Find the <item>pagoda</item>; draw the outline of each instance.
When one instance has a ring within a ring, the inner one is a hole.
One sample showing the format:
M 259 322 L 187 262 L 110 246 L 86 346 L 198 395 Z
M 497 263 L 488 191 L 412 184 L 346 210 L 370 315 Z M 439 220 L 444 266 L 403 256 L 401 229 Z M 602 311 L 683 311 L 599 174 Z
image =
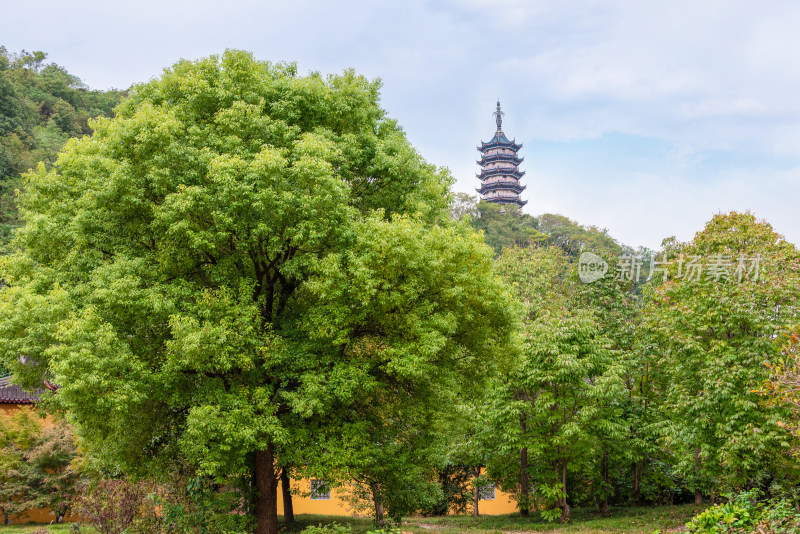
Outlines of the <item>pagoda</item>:
M 505 204 L 514 204 L 521 207 L 528 203 L 520 198 L 520 193 L 527 187 L 520 184 L 520 180 L 525 173 L 517 168 L 524 158 L 519 158 L 517 153 L 523 146 L 508 139 L 502 130 L 502 113 L 499 100 L 495 113 L 497 129 L 493 138 L 488 142 L 481 141 L 481 146 L 477 148 L 481 155 L 481 159 L 477 162 L 481 167 L 481 171 L 477 176 L 481 181 L 481 186 L 476 189 L 483 201 Z

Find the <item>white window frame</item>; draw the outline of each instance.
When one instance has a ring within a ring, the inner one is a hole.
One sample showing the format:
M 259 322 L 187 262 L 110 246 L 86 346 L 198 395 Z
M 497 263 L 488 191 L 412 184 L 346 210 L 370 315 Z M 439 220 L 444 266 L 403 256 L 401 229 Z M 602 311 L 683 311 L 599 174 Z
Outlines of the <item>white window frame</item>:
M 492 501 L 496 499 L 496 486 L 494 482 L 490 482 L 480 487 L 479 488 L 479 500 Z
M 310 500 L 330 500 L 331 496 L 330 487 L 327 487 L 327 492 L 323 493 L 319 493 L 319 486 L 324 486 L 322 487 L 328 486 L 324 480 L 316 479 L 310 479 Z

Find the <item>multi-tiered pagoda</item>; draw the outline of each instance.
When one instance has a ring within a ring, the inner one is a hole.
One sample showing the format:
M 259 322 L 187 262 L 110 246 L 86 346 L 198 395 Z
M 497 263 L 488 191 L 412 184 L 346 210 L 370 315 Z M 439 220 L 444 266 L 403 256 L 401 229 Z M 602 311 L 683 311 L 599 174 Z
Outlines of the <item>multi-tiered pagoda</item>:
M 476 190 L 484 201 L 506 204 L 514 204 L 521 207 L 528 203 L 520 198 L 520 193 L 527 187 L 520 184 L 520 179 L 525 173 L 517 168 L 524 159 L 517 157 L 517 153 L 523 146 L 508 139 L 502 131 L 502 113 L 499 100 L 495 114 L 497 129 L 493 138 L 488 142 L 481 142 L 481 146 L 477 148 L 481 153 L 481 160 L 477 162 L 481 167 L 481 172 L 477 175 L 481 182 L 481 186 Z

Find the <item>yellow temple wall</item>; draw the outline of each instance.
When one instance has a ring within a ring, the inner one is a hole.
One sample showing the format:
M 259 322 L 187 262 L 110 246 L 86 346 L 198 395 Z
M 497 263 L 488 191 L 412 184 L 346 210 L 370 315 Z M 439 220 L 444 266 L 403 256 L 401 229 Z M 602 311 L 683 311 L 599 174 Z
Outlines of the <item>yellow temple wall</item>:
M 301 479 L 291 481 L 293 511 L 295 515 L 306 514 L 316 514 L 340 516 L 355 516 L 356 512 L 352 508 L 344 499 L 347 490 L 340 488 L 330 488 L 330 499 L 310 499 L 310 479 Z M 511 494 L 495 489 L 495 499 L 491 500 L 480 499 L 479 504 L 479 515 L 502 515 L 516 513 L 517 505 Z M 283 498 L 280 485 L 278 491 L 278 514 L 283 515 Z M 469 513 L 473 513 L 470 507 Z
M 340 516 L 353 516 L 357 514 L 344 499 L 347 490 L 343 488 L 331 488 L 330 499 L 310 499 L 310 479 L 292 480 L 292 502 L 295 515 L 308 514 L 314 514 Z M 517 511 L 516 503 L 511 495 L 497 489 L 493 500 L 479 500 L 479 514 L 484 515 L 498 515 L 511 514 Z M 56 518 L 47 510 L 34 510 L 24 516 L 13 518 L 13 524 L 26 523 L 49 523 Z M 22 409 L 32 409 L 29 405 L 0 404 L 0 415 L 10 415 Z M 279 485 L 278 492 L 278 512 L 281 516 L 283 512 L 283 503 L 282 492 Z M 54 422 L 52 416 L 37 421 L 44 427 L 51 426 Z
M 478 505 L 479 515 L 501 515 L 512 514 L 518 511 L 516 502 L 510 494 L 497 489 L 495 492 L 495 500 L 480 500 Z
M 305 514 L 317 514 L 341 516 L 355 516 L 355 512 L 343 498 L 346 490 L 338 488 L 331 488 L 330 493 L 330 499 L 311 499 L 310 494 L 310 479 L 291 480 L 293 513 L 296 515 Z M 283 497 L 281 489 L 279 484 L 278 493 L 278 511 L 279 515 L 283 515 Z
M 55 522 L 56 518 L 48 509 L 35 509 L 23 514 L 10 517 L 10 524 L 37 523 L 48 523 Z M 25 410 L 34 411 L 34 406 L 27 404 L 18 404 L 0 403 L 0 417 L 5 416 L 11 417 L 20 411 Z M 36 420 L 42 428 L 52 427 L 56 421 L 51 415 L 45 418 L 36 417 Z M 77 516 L 67 516 L 67 521 L 74 520 L 78 520 Z M 4 518 L 0 514 L 0 524 Z

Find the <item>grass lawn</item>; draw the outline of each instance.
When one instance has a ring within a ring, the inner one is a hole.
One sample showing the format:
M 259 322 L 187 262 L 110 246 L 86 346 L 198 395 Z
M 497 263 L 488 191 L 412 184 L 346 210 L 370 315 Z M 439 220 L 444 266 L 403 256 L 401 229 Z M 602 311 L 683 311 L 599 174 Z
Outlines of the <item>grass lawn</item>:
M 0 534 L 14 534 L 31 533 L 37 530 L 37 529 L 46 528 L 49 533 L 56 534 L 68 534 L 70 531 L 70 524 L 54 524 L 50 525 L 36 524 L 26 524 L 22 525 L 10 525 L 6 526 L 0 525 Z M 82 526 L 81 531 L 82 534 L 97 534 L 97 531 L 93 528 Z
M 401 527 L 403 532 L 417 534 L 458 534 L 462 533 L 485 534 L 524 534 L 555 533 L 572 534 L 576 533 L 607 534 L 651 534 L 657 531 L 665 532 L 685 532 L 683 526 L 703 507 L 692 505 L 626 508 L 613 508 L 611 517 L 601 517 L 589 509 L 574 509 L 572 524 L 543 523 L 534 515 L 526 520 L 517 515 L 470 517 L 472 516 L 455 516 L 428 518 L 407 518 Z M 372 519 L 316 515 L 299 515 L 296 522 L 286 526 L 284 533 L 297 533 L 307 526 L 335 522 L 351 526 L 354 534 L 361 534 L 373 529 Z M 14 534 L 29 533 L 45 525 L 0 526 L 0 534 Z M 46 525 L 49 533 L 68 534 L 70 525 Z M 95 530 L 84 526 L 81 530 L 83 534 L 96 534 Z
M 575 533 L 608 534 L 651 534 L 656 531 L 669 532 L 685 532 L 684 524 L 705 507 L 692 505 L 627 508 L 613 508 L 611 517 L 603 517 L 596 514 L 593 509 L 573 509 L 573 519 L 571 524 L 546 523 L 539 520 L 536 514 L 526 520 L 516 515 L 492 516 L 483 516 L 476 519 L 471 516 L 455 516 L 424 518 L 407 518 L 401 527 L 402 531 L 417 534 L 458 534 L 463 533 L 486 534 L 517 534 L 558 533 L 571 534 Z M 354 534 L 364 533 L 374 528 L 371 519 L 309 515 L 298 515 L 295 523 L 287 526 L 285 532 L 290 533 L 300 532 L 306 526 L 335 521 L 352 527 Z

